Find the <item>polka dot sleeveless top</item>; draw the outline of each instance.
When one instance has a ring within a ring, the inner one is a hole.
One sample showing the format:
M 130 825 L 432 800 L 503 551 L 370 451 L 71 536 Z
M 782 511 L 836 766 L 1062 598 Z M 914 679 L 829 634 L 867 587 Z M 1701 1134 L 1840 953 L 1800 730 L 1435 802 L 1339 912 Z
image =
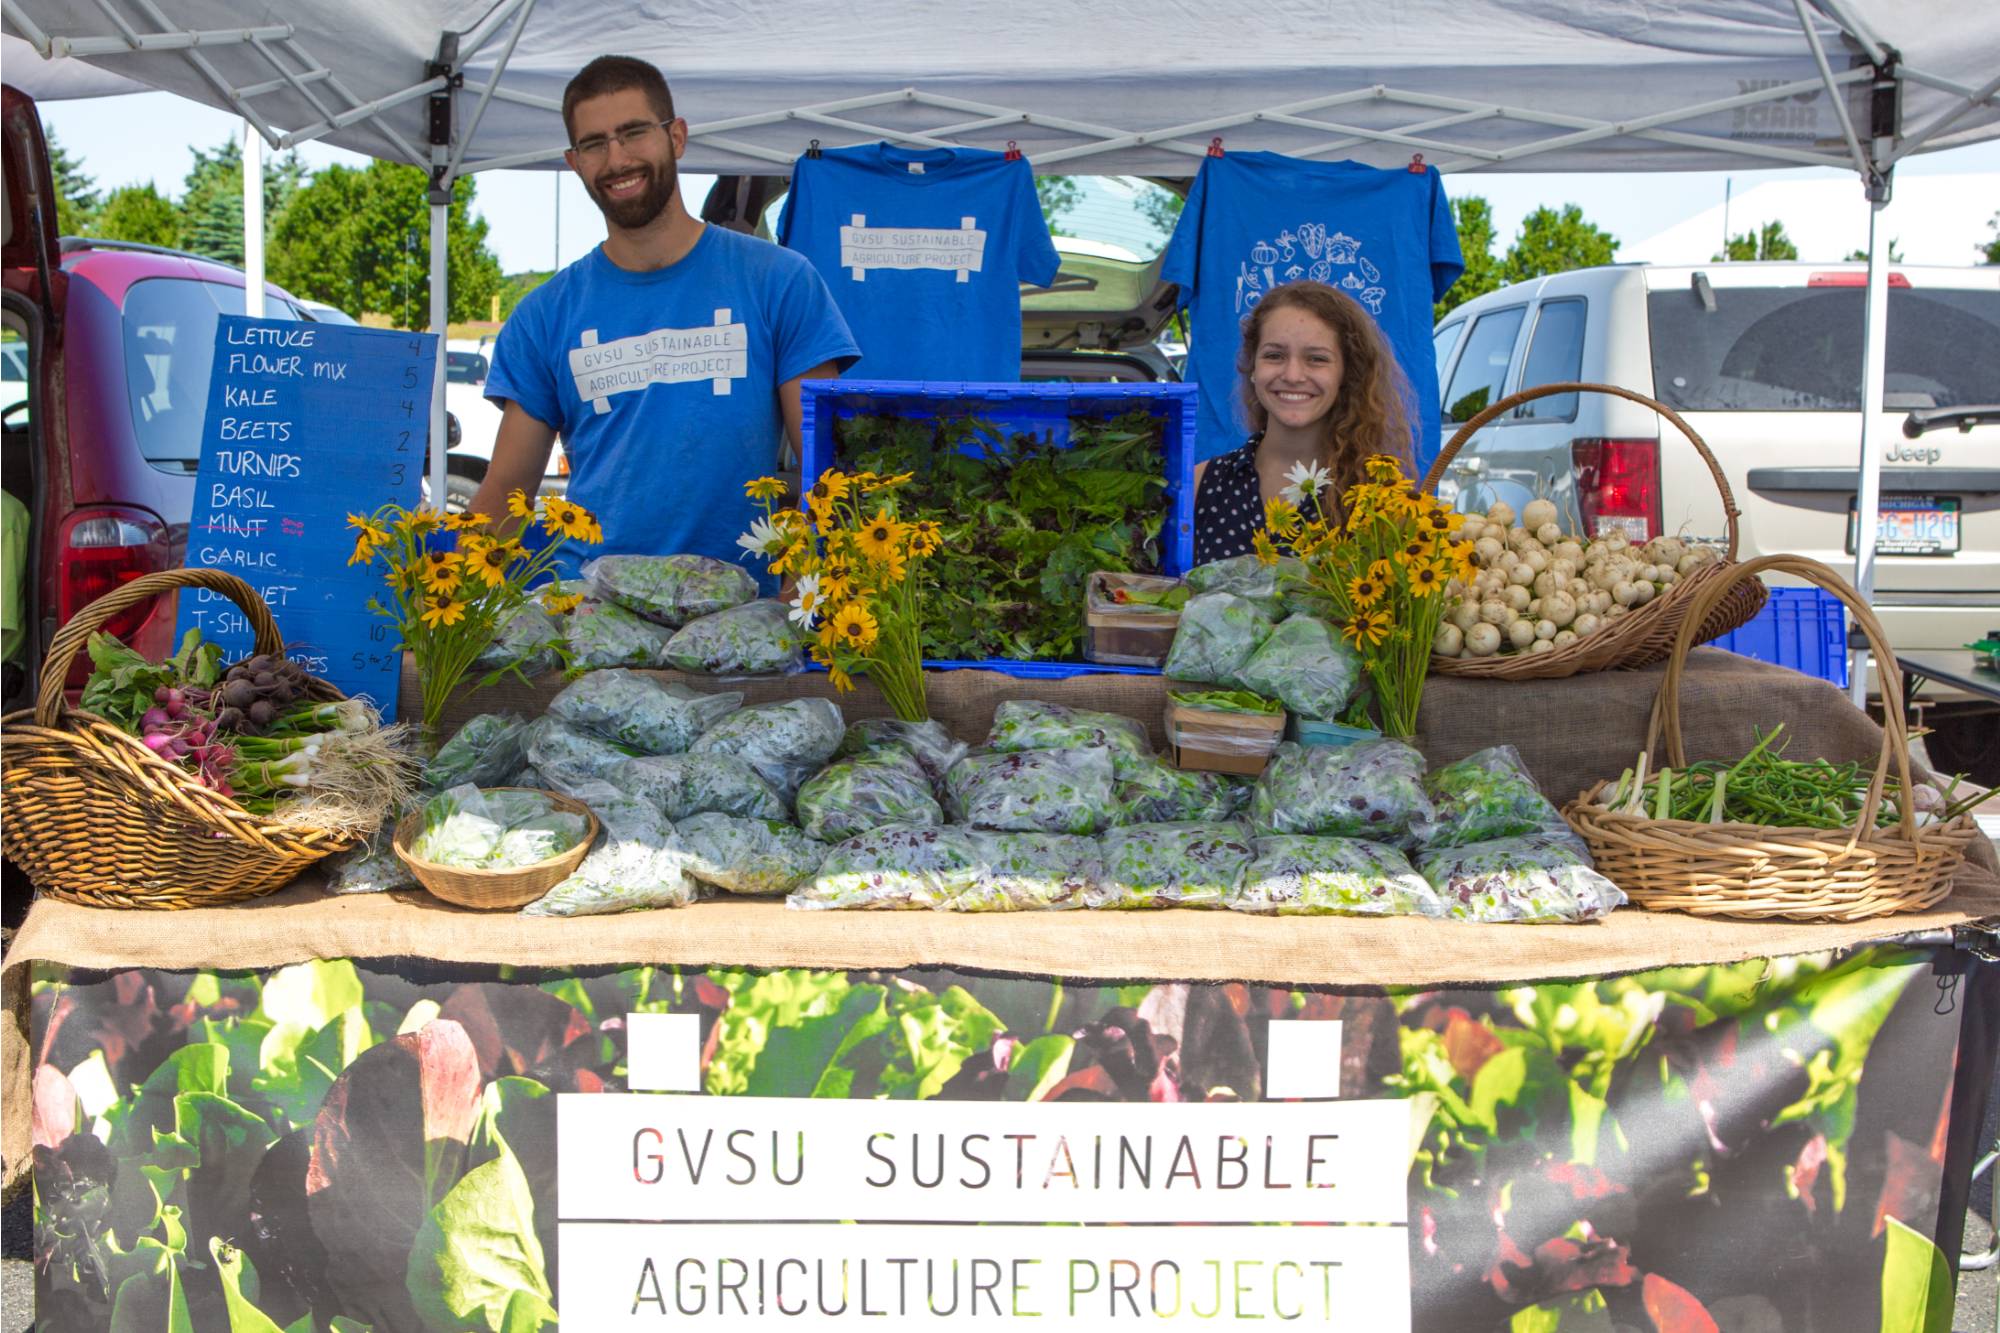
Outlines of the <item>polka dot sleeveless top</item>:
M 1251 553 L 1254 534 L 1264 529 L 1264 506 L 1256 464 L 1256 453 L 1262 434 L 1253 435 L 1243 447 L 1209 460 L 1196 496 L 1194 510 L 1194 562 L 1198 565 Z

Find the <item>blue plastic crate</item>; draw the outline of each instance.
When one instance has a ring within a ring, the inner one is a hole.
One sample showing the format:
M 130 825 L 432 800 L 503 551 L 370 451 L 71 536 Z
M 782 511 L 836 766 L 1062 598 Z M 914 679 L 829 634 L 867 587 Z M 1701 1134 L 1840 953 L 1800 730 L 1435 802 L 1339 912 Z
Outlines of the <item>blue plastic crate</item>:
M 1845 690 L 1849 685 L 1846 608 L 1835 596 L 1816 587 L 1774 587 L 1769 590 L 1769 601 L 1750 622 L 1711 641 L 1710 645 L 1761 661 L 1782 665 L 1828 681 Z
M 1192 566 L 1195 444 L 1198 391 L 1194 384 L 1020 383 L 969 383 L 834 380 L 807 382 L 802 386 L 802 473 L 806 483 L 836 463 L 835 426 L 839 420 L 865 415 L 889 415 L 916 419 L 966 415 L 989 421 L 1003 434 L 1022 432 L 1052 433 L 1056 443 L 1067 444 L 1067 423 L 1075 417 L 1111 418 L 1143 407 L 1162 420 L 1167 513 L 1161 542 L 1164 573 L 1181 574 Z

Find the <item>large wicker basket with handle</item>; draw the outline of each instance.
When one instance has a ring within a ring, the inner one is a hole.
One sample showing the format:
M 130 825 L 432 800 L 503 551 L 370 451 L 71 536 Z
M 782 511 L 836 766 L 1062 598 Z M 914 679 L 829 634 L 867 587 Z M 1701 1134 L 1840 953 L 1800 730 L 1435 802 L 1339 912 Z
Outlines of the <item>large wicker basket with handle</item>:
M 67 707 L 63 690 L 72 664 L 92 634 L 119 613 L 179 589 L 201 588 L 223 594 L 241 608 L 253 628 L 257 653 L 281 653 L 282 637 L 264 600 L 243 580 L 222 571 L 183 569 L 143 576 L 88 605 L 57 633 L 43 667 L 36 707 L 0 719 L 0 780 L 4 787 L 5 810 L 0 832 L 7 856 L 24 868 L 39 891 L 84 905 L 129 908 L 184 908 L 236 902 L 276 890 L 321 857 L 354 844 L 353 836 L 274 821 L 199 783 L 194 774 L 154 754 L 137 737 L 95 715 Z M 331 684 L 312 678 L 305 694 L 314 701 L 331 702 L 344 697 Z
M 1854 920 L 1930 907 L 1948 895 L 1952 879 L 1980 830 L 1967 815 L 1930 827 L 1918 826 L 1908 801 L 1899 802 L 1899 820 L 1888 828 L 1876 822 L 1892 763 L 1903 792 L 1912 784 L 1900 668 L 1877 619 L 1850 586 L 1828 567 L 1800 556 L 1770 556 L 1731 568 L 1729 579 L 1753 581 L 1766 570 L 1798 576 L 1835 594 L 1851 609 L 1875 650 L 1884 712 L 1882 748 L 1857 826 L 1844 830 L 1657 819 L 1610 810 L 1595 803 L 1609 783 L 1599 783 L 1563 809 L 1564 815 L 1588 843 L 1598 866 L 1640 906 L 1702 915 L 1803 920 Z M 1688 764 L 1679 721 L 1679 691 L 1695 625 L 1731 592 L 1728 584 L 1712 581 L 1700 589 L 1681 624 L 1649 724 L 1647 751 L 1658 763 L 1682 769 Z
M 1726 586 L 1728 595 L 1714 600 L 1700 623 L 1699 642 L 1705 642 L 1749 622 L 1763 606 L 1768 596 L 1763 584 L 1732 579 L 1738 549 L 1739 511 L 1717 461 L 1697 433 L 1672 409 L 1648 396 L 1612 385 L 1567 382 L 1536 386 L 1502 398 L 1464 424 L 1446 444 L 1423 481 L 1423 490 L 1433 493 L 1450 462 L 1479 429 L 1518 406 L 1545 397 L 1578 392 L 1600 393 L 1625 399 L 1657 412 L 1683 434 L 1702 458 L 1721 495 L 1727 526 L 1727 549 L 1724 559 L 1696 570 L 1669 586 L 1665 593 L 1617 618 L 1588 636 L 1547 653 L 1500 655 L 1478 658 L 1432 656 L 1430 670 L 1437 674 L 1506 679 L 1555 679 L 1583 672 L 1644 667 L 1666 658 L 1697 592 L 1710 585 Z

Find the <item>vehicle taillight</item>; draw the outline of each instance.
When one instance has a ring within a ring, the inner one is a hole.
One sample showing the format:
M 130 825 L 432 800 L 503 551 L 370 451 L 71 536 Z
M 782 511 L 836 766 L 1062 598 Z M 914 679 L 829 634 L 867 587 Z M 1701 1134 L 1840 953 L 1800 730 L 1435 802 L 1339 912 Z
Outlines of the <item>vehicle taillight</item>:
M 1658 440 L 1654 439 L 1576 439 L 1571 444 L 1578 502 L 1586 536 L 1599 536 L 1620 531 L 1631 541 L 1644 543 L 1660 533 L 1662 528 Z
M 57 612 L 59 623 L 65 623 L 97 599 L 146 574 L 167 567 L 167 529 L 155 518 L 138 511 L 87 509 L 71 513 L 63 524 Z M 104 630 L 129 643 L 163 603 L 156 600 L 125 610 L 107 621 Z M 72 670 L 72 684 L 79 684 L 89 675 L 89 660 L 79 654 L 78 668 Z
M 570 465 L 566 450 L 558 446 L 558 475 L 566 477 L 570 474 Z
M 1807 286 L 1811 288 L 1842 287 L 1866 287 L 1867 278 L 1866 271 L 1819 271 L 1809 275 Z M 1886 277 L 1887 286 L 1893 288 L 1910 289 L 1912 285 L 1905 274 L 1891 271 Z

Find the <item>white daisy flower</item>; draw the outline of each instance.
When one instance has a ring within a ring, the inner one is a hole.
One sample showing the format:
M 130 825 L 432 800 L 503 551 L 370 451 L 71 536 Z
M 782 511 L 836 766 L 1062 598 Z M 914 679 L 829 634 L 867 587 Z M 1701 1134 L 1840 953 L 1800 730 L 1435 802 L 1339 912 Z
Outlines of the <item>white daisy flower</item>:
M 748 553 L 767 558 L 777 552 L 785 543 L 784 534 L 766 518 L 753 519 L 751 530 L 738 538 L 737 544 Z
M 1296 463 L 1285 475 L 1290 484 L 1281 490 L 1281 497 L 1295 506 L 1302 506 L 1309 495 L 1316 500 L 1319 493 L 1331 485 L 1332 478 L 1329 472 L 1316 463 Z
M 794 585 L 794 597 L 791 603 L 790 620 L 801 627 L 809 629 L 818 613 L 818 603 L 819 575 L 808 574 L 800 577 Z

